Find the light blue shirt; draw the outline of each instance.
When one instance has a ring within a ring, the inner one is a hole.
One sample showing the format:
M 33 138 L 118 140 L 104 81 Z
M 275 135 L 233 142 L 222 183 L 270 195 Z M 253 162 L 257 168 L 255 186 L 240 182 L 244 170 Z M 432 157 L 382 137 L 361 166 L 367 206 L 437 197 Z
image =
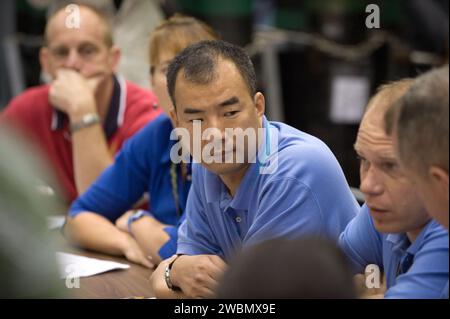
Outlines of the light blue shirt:
M 448 282 L 449 262 L 448 248 L 449 242 L 448 232 L 434 220 L 429 221 L 412 245 L 405 234 L 386 234 L 378 232 L 375 228 L 368 208 L 365 204 L 358 215 L 349 224 L 340 237 L 339 244 L 348 258 L 355 273 L 364 273 L 366 265 L 375 264 L 385 273 L 387 289 L 384 298 L 440 298 L 445 286 Z M 398 275 L 399 267 L 408 254 L 412 256 L 410 268 L 405 272 Z
M 442 299 L 449 299 L 449 281 L 447 281 L 446 285 L 442 293 L 441 298 Z
M 316 138 L 284 124 L 265 120 L 265 127 L 271 127 L 262 144 L 268 155 L 263 166 L 257 162 L 250 165 L 234 197 L 230 196 L 226 187 L 218 176 L 198 164 L 193 164 L 193 181 L 186 208 L 186 219 L 180 227 L 177 253 L 190 255 L 205 254 L 219 255 L 227 259 L 243 247 L 277 237 L 293 238 L 305 235 L 320 235 L 336 240 L 345 227 L 358 211 L 359 207 L 349 188 L 341 168 L 333 154 L 325 144 Z M 260 174 L 261 166 L 270 171 L 275 168 L 272 174 Z M 268 151 L 268 145 L 273 146 Z

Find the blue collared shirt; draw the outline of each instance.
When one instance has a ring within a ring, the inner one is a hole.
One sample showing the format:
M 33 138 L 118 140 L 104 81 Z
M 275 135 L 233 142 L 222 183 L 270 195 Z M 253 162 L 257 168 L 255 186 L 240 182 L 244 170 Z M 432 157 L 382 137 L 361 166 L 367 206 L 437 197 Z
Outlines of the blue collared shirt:
M 243 247 L 276 237 L 285 237 L 292 238 L 304 235 L 322 235 L 336 240 L 347 224 L 355 215 L 360 208 L 350 190 L 340 166 L 332 153 L 326 145 L 316 138 L 282 123 L 270 122 L 264 119 L 265 126 L 271 128 L 261 145 L 273 145 L 263 165 L 257 162 L 250 165 L 234 197 L 230 196 L 228 190 L 219 177 L 198 164 L 193 164 L 193 181 L 186 209 L 186 220 L 180 225 L 177 254 L 211 254 L 218 255 L 227 259 Z M 261 166 L 269 171 L 273 170 L 272 174 L 261 174 Z
M 449 281 L 447 281 L 446 285 L 441 295 L 441 299 L 449 299 Z
M 368 207 L 364 205 L 359 213 L 349 224 L 340 237 L 339 243 L 353 268 L 355 273 L 364 273 L 366 265 L 375 264 L 383 270 L 386 277 L 387 290 L 384 298 L 440 298 L 445 286 L 448 282 L 449 262 L 448 247 L 449 243 L 448 232 L 434 220 L 429 221 L 412 245 L 405 234 L 386 234 L 378 232 L 375 228 Z M 399 274 L 402 263 L 407 255 L 412 257 L 410 266 L 403 273 Z
M 113 222 L 129 209 L 148 191 L 150 198 L 150 211 L 156 219 L 165 224 L 174 225 L 165 229 L 171 238 L 159 251 L 161 258 L 165 259 L 176 253 L 176 247 L 178 224 L 183 217 L 177 214 L 176 204 L 172 184 L 170 151 L 175 142 L 170 140 L 170 135 L 173 128 L 169 119 L 166 115 L 162 115 L 146 126 L 127 142 L 117 156 L 113 165 L 106 169 L 84 194 L 75 201 L 70 209 L 69 216 L 74 217 L 83 212 L 95 212 Z M 190 180 L 183 181 L 178 166 L 177 182 L 178 204 L 180 208 L 180 214 L 184 211 L 188 193 L 191 184 Z

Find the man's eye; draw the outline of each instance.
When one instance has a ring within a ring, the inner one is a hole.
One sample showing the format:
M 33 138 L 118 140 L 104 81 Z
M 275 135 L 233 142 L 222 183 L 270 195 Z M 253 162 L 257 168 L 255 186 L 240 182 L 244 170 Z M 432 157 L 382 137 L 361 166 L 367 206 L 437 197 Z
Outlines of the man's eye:
M 52 50 L 54 56 L 59 57 L 64 57 L 68 55 L 68 50 L 63 48 L 58 48 L 60 49 L 56 49 Z
M 226 117 L 231 117 L 237 114 L 238 113 L 240 112 L 238 111 L 230 111 L 232 112 L 227 112 L 223 115 Z
M 361 156 L 357 156 L 357 157 L 360 162 L 361 167 L 365 169 L 366 168 L 368 167 L 369 163 L 365 158 Z
M 84 47 L 80 49 L 80 54 L 84 56 L 92 55 L 92 54 L 96 52 L 96 49 L 92 47 Z
M 360 163 L 366 162 L 366 159 L 361 156 L 358 155 L 357 158 L 359 162 L 360 160 Z
M 395 163 L 383 163 L 382 166 L 383 170 L 388 171 L 392 171 L 396 169 L 397 168 L 397 164 Z

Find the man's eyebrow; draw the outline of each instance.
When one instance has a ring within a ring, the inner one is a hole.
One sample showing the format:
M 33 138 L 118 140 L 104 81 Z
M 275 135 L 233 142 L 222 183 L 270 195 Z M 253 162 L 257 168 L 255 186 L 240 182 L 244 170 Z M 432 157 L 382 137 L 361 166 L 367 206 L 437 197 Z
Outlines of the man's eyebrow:
M 91 46 L 98 47 L 98 46 L 95 42 L 89 41 L 82 41 L 79 45 L 79 47 L 86 46 Z
M 220 107 L 224 107 L 235 104 L 239 103 L 239 99 L 235 96 L 223 102 L 218 105 Z
M 389 162 L 393 162 L 397 163 L 398 161 L 396 157 L 395 156 L 391 156 L 387 155 L 388 156 L 383 155 L 379 156 L 379 158 L 380 161 Z
M 202 110 L 191 108 L 187 107 L 189 108 L 185 108 L 184 111 L 185 114 L 193 114 L 204 113 L 204 111 Z
M 233 105 L 239 103 L 239 99 L 235 96 L 225 101 L 218 104 L 218 107 L 225 107 L 231 105 Z M 184 113 L 187 114 L 193 114 L 204 113 L 205 111 L 192 108 L 189 107 L 184 109 Z

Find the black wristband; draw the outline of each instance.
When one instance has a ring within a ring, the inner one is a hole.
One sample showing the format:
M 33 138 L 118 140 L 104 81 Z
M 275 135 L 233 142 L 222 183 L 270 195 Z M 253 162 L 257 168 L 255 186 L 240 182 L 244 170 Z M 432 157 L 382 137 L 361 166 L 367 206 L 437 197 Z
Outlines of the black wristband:
M 164 274 L 164 278 L 167 286 L 170 290 L 175 291 L 181 291 L 181 289 L 180 288 L 173 285 L 171 280 L 170 275 L 171 270 L 174 263 L 181 255 L 177 255 L 177 257 L 166 266 Z

